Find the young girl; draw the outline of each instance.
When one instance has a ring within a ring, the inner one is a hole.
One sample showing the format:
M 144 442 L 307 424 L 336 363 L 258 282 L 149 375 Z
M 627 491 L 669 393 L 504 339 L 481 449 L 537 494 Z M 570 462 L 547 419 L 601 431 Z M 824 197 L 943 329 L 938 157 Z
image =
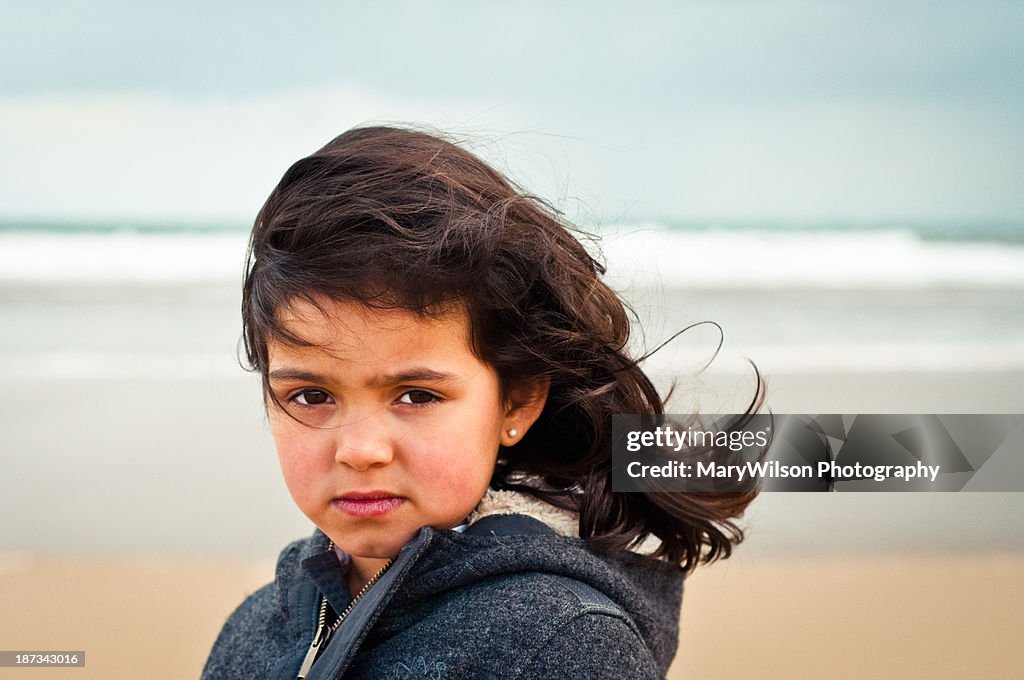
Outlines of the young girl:
M 611 486 L 611 413 L 661 414 L 663 400 L 625 349 L 630 327 L 623 303 L 599 278 L 603 271 L 555 211 L 458 146 L 431 134 L 386 126 L 349 130 L 289 169 L 265 203 L 252 231 L 242 306 L 247 360 L 262 374 L 267 413 L 286 483 L 295 502 L 318 528 L 310 538 L 290 544 L 279 557 L 275 581 L 250 596 L 228 619 L 207 661 L 203 678 L 652 678 L 664 676 L 676 651 L 683 576 L 698 563 L 728 556 L 743 535 L 733 523 L 754 494 L 613 493 Z

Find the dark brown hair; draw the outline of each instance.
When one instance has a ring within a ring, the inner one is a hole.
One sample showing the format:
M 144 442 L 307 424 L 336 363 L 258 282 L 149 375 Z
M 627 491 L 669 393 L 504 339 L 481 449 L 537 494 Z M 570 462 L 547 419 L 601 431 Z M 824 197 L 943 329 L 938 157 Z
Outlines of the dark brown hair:
M 306 345 L 282 324 L 278 313 L 300 299 L 316 306 L 323 299 L 356 300 L 370 307 L 403 309 L 430 316 L 461 303 L 469 314 L 472 351 L 497 370 L 505 396 L 527 380 L 550 379 L 549 397 L 539 418 L 517 445 L 501 450 L 491 486 L 525 491 L 552 503 L 580 512 L 580 534 L 596 551 L 613 552 L 632 547 L 651 534 L 661 540 L 660 555 L 689 569 L 701 562 L 728 556 L 744 534 L 733 522 L 754 497 L 755 493 L 613 493 L 611 483 L 612 413 L 662 414 L 664 405 L 656 389 L 625 348 L 631 329 L 625 305 L 601 279 L 605 268 L 581 245 L 577 230 L 546 202 L 527 194 L 479 158 L 438 134 L 413 129 L 377 126 L 351 129 L 289 168 L 257 216 L 250 240 L 242 303 L 245 347 L 250 368 L 262 372 L 265 395 L 276 401 L 267 383 L 268 339 Z M 756 410 L 763 394 L 760 380 L 751 411 Z M 543 479 L 544 485 L 522 483 L 524 476 Z

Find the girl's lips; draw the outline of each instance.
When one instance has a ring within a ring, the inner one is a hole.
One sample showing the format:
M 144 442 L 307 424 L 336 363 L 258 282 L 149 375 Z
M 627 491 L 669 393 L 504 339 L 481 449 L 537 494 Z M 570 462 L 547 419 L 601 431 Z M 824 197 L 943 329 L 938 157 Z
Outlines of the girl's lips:
M 356 517 L 376 517 L 385 515 L 396 509 L 405 502 L 405 498 L 378 494 L 350 494 L 332 501 L 332 506 L 344 513 Z

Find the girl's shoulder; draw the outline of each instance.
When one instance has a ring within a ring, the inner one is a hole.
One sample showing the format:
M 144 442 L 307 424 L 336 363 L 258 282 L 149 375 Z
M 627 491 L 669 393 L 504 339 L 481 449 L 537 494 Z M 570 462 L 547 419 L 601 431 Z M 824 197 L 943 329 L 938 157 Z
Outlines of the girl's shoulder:
M 492 584 L 475 584 L 418 611 L 390 612 L 382 616 L 361 649 L 351 677 L 421 677 L 415 670 L 431 672 L 423 677 L 450 678 L 649 678 L 664 677 L 655 651 L 624 610 L 586 595 L 582 601 L 574 593 L 575 587 L 544 576 L 526 576 L 519 574 L 493 580 Z
M 398 668 L 423 655 L 422 640 L 429 637 L 432 657 L 424 657 L 428 668 L 459 669 L 452 677 L 610 677 L 660 677 L 665 672 L 676 648 L 682 577 L 678 568 L 637 556 L 608 557 L 592 553 L 578 537 L 561 535 L 532 515 L 501 513 L 478 517 L 462 535 L 452 531 L 434 532 L 431 548 L 416 564 L 377 623 L 360 655 L 363 668 Z
M 522 568 L 495 573 L 469 565 L 466 571 L 481 570 L 472 577 L 458 578 L 429 597 L 403 598 L 382 614 L 360 651 L 353 677 L 422 677 L 415 670 L 434 678 L 557 678 L 574 677 L 661 678 L 672 655 L 659 655 L 665 642 L 649 638 L 634 620 L 634 614 L 586 580 L 555 572 Z M 531 543 L 530 538 L 507 537 L 506 547 Z M 667 620 L 665 628 L 673 638 L 677 627 Z

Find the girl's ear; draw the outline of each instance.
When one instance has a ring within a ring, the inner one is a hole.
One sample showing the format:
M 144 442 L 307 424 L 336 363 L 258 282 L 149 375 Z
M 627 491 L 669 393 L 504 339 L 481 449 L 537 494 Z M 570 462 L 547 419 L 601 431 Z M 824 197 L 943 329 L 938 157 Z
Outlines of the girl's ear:
M 508 403 L 501 439 L 502 446 L 511 446 L 519 442 L 527 431 L 539 417 L 545 405 L 550 386 L 550 379 L 545 377 L 517 384 L 514 388 L 509 390 Z

